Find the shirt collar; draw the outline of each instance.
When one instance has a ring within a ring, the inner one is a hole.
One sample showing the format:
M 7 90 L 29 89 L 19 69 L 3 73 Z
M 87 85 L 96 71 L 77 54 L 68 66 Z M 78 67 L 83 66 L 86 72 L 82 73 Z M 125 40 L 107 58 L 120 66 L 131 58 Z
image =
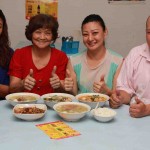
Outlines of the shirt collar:
M 147 61 L 150 61 L 150 49 L 148 45 L 149 44 L 145 44 L 143 51 L 141 51 L 140 55 L 146 58 Z

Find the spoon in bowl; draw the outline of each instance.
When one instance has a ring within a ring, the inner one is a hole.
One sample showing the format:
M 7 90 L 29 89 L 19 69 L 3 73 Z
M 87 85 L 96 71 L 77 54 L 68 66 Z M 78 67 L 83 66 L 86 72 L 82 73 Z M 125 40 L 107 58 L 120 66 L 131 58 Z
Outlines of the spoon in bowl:
M 92 116 L 95 114 L 95 111 L 98 107 L 99 106 L 99 102 L 97 102 L 96 107 L 90 111 Z
M 99 103 L 98 101 L 95 108 L 91 110 L 91 115 L 93 116 L 95 114 L 95 110 L 98 108 L 99 104 Z
M 97 102 L 97 104 L 95 108 L 96 110 L 98 108 L 99 104 L 99 102 Z

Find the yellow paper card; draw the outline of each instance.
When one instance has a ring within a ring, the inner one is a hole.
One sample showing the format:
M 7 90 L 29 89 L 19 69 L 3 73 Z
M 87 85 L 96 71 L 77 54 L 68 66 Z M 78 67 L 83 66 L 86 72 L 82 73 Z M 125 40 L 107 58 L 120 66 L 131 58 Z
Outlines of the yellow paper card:
M 47 123 L 36 125 L 36 128 L 37 126 L 40 130 L 44 131 L 44 133 L 48 135 L 51 139 L 59 139 L 71 137 L 80 135 L 80 133 L 69 126 L 65 123 L 61 121 L 58 121 L 54 122 Z

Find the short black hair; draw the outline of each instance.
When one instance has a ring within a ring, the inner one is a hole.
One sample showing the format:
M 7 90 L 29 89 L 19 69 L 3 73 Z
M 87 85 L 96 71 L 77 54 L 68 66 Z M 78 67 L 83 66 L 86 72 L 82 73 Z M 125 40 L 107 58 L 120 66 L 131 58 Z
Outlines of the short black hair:
M 33 16 L 30 20 L 28 25 L 26 27 L 25 34 L 27 39 L 31 41 L 32 41 L 32 35 L 34 31 L 40 28 L 44 28 L 49 29 L 52 31 L 52 37 L 53 43 L 55 42 L 58 37 L 58 29 L 59 25 L 57 19 L 50 15 L 44 14 L 40 14 Z

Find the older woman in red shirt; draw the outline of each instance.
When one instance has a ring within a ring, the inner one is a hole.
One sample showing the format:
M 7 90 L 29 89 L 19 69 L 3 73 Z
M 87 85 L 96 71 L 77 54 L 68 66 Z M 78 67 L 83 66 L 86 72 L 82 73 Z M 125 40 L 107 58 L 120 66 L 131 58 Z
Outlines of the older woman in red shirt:
M 68 62 L 68 58 L 65 53 L 61 51 L 51 47 L 50 44 L 54 43 L 58 36 L 58 26 L 59 26 L 57 21 L 54 17 L 44 14 L 40 14 L 31 18 L 26 28 L 25 34 L 28 40 L 32 41 L 32 45 L 21 48 L 16 50 L 11 61 L 10 66 L 9 72 L 10 74 L 10 92 L 21 92 L 23 91 L 35 93 L 42 95 L 46 93 L 59 92 L 63 90 L 64 90 L 63 79 L 64 81 L 66 73 L 66 69 Z

